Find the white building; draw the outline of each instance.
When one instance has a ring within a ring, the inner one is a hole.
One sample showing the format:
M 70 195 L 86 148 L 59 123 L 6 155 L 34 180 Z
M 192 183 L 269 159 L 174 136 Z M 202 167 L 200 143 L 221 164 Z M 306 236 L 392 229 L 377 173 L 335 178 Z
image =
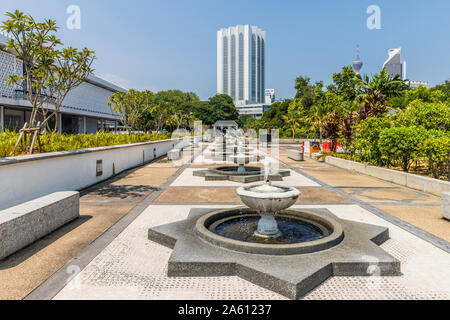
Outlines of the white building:
M 106 127 L 114 128 L 120 118 L 112 113 L 110 108 L 107 104 L 109 98 L 115 91 L 126 92 L 127 90 L 95 75 L 90 75 L 84 83 L 74 89 L 69 93 L 64 101 L 60 111 L 60 130 L 64 133 L 94 133 Z M 5 47 L 8 40 L 7 36 L 0 33 L 0 133 L 3 132 L 5 128 L 11 130 L 17 130 L 22 128 L 25 122 L 29 121 L 31 114 L 31 105 L 24 95 L 22 87 L 16 86 L 9 86 L 7 83 L 7 78 L 12 75 L 23 75 L 23 66 L 22 61 L 16 58 L 16 56 L 1 49 Z M 49 110 L 55 107 L 50 105 Z
M 424 81 L 405 81 L 406 84 L 410 87 L 414 89 L 418 88 L 419 87 L 424 87 L 428 88 L 428 82 Z
M 227 94 L 231 96 L 238 110 L 242 114 L 250 114 L 260 118 L 264 110 L 265 100 L 265 60 L 266 32 L 255 26 L 245 25 L 236 25 L 238 26 L 221 29 L 217 32 L 217 92 L 220 94 Z
M 271 105 L 271 104 L 275 102 L 275 89 L 266 89 L 265 92 L 265 104 Z
M 401 60 L 401 48 L 398 48 L 394 49 L 389 49 L 388 54 L 388 59 L 384 62 L 383 66 L 388 74 L 392 77 L 399 75 L 404 81 L 406 78 L 406 62 Z

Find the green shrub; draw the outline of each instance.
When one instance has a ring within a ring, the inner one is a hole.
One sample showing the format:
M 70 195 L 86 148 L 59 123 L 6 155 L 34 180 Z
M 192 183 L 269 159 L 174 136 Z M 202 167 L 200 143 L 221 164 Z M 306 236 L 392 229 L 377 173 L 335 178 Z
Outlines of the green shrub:
M 166 134 L 152 134 L 148 133 L 136 134 L 118 134 L 102 132 L 95 134 L 87 134 L 71 135 L 65 134 L 61 135 L 53 133 L 42 134 L 40 138 L 41 142 L 41 152 L 49 152 L 66 151 L 82 149 L 102 147 L 106 146 L 121 145 L 144 142 L 170 139 L 170 133 Z M 19 135 L 18 133 L 6 131 L 6 132 L 0 135 L 0 158 L 19 155 L 28 151 L 29 150 L 22 150 L 20 146 L 14 151 L 14 147 Z M 37 149 L 37 141 L 35 146 Z
M 436 102 L 432 103 L 426 103 L 416 100 L 409 105 L 408 109 L 398 114 L 396 121 L 396 125 L 401 126 L 413 126 L 422 127 L 428 130 L 433 129 L 443 131 L 450 131 L 450 103 L 440 103 Z
M 6 130 L 5 133 L 0 133 L 0 158 L 3 158 L 8 156 L 13 152 L 15 144 L 19 135 L 17 133 Z
M 429 168 L 429 172 L 434 178 L 438 179 L 442 175 L 446 176 L 450 181 L 450 169 L 449 165 L 450 145 L 450 138 L 447 136 L 442 136 L 440 137 L 430 137 L 427 139 L 423 140 L 420 146 L 421 155 L 426 159 Z
M 352 144 L 352 151 L 355 155 L 356 159 L 378 165 L 384 165 L 382 155 L 378 145 L 379 137 L 382 130 L 390 127 L 390 122 L 388 118 L 369 117 L 354 127 L 354 138 Z
M 427 138 L 427 131 L 421 127 L 395 127 L 382 130 L 380 136 L 378 143 L 378 147 L 382 155 L 386 157 L 388 166 L 392 163 L 399 165 L 406 172 L 408 172 L 412 162 L 418 158 L 419 154 L 421 141 Z

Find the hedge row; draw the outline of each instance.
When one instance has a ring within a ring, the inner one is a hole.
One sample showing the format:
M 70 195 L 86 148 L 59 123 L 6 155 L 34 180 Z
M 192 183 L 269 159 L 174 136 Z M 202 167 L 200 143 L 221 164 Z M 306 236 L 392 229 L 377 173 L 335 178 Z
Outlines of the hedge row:
M 118 134 L 102 132 L 95 134 L 81 134 L 73 135 L 49 133 L 41 135 L 41 144 L 42 148 L 41 152 L 50 152 L 65 151 L 100 147 L 117 145 L 121 145 L 144 142 L 170 139 L 171 134 L 149 134 L 145 133 L 139 134 Z M 20 134 L 13 132 L 5 131 L 7 132 L 0 134 L 0 158 L 20 155 L 26 153 L 20 146 L 14 151 L 14 147 Z
M 435 178 L 444 178 L 450 180 L 450 105 L 442 103 L 427 103 L 415 102 L 404 112 L 394 115 L 381 118 L 374 117 L 368 118 L 360 123 L 355 128 L 355 133 L 352 145 L 351 156 L 354 160 L 366 162 L 380 166 L 391 166 L 400 167 L 406 172 L 410 171 L 412 165 L 418 166 L 425 163 L 429 175 Z

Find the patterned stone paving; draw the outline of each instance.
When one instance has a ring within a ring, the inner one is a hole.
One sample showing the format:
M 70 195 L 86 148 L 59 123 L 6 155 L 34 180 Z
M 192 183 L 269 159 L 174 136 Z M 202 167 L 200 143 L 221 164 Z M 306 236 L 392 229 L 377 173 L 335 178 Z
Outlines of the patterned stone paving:
M 146 237 L 148 228 L 154 226 L 185 219 L 191 207 L 205 207 L 199 206 L 151 206 L 145 211 L 74 279 L 54 299 L 98 299 L 106 297 L 122 299 L 285 299 L 284 297 L 235 277 L 181 278 L 168 278 L 166 274 L 168 261 L 171 250 L 150 241 Z M 332 206 L 296 206 L 297 208 L 306 207 L 326 207 L 341 218 L 386 226 L 390 227 L 391 239 L 381 246 L 389 253 L 401 260 L 403 276 L 399 277 L 332 277 L 303 298 L 306 299 L 450 299 L 450 279 L 447 275 L 450 268 L 450 255 L 430 244 L 354 205 L 334 205 Z M 226 207 L 208 205 L 207 207 Z
M 420 225 L 420 228 L 443 239 L 450 242 L 450 222 L 442 217 L 440 206 L 419 206 L 411 205 L 407 206 L 397 205 L 396 206 L 390 205 L 377 205 L 376 207 L 402 220 L 415 225 Z
M 167 182 L 193 155 L 188 150 L 180 161 L 173 162 L 163 159 L 118 177 L 86 191 L 82 200 L 82 209 L 88 220 L 79 221 L 32 245 L 5 261 L 0 262 L 0 298 L 22 298 L 48 278 L 85 248 L 120 218 L 150 195 L 156 193 L 157 199 L 83 269 L 72 263 L 60 270 L 67 274 L 68 282 L 59 284 L 62 289 L 54 299 L 286 299 L 281 296 L 236 277 L 167 278 L 167 261 L 172 251 L 147 239 L 147 228 L 185 219 L 190 209 L 194 207 L 233 207 L 239 203 L 234 190 L 240 184 L 228 181 L 208 182 L 192 176 L 192 170 L 202 169 L 215 163 L 205 163 L 201 155 L 171 182 Z M 389 227 L 391 238 L 381 246 L 401 261 L 403 275 L 399 277 L 332 277 L 306 295 L 305 299 L 450 299 L 450 254 L 366 210 L 351 202 L 348 197 L 367 203 L 448 241 L 449 223 L 438 217 L 439 199 L 407 189 L 367 176 L 356 174 L 308 159 L 304 162 L 298 163 L 287 159 L 285 151 L 281 150 L 279 159 L 298 171 L 291 170 L 292 176 L 279 184 L 295 186 L 304 192 L 296 207 L 326 207 L 340 218 Z M 303 174 L 340 189 L 335 189 L 322 186 Z M 284 166 L 275 158 L 268 157 L 272 162 Z M 82 270 L 75 278 L 70 275 Z

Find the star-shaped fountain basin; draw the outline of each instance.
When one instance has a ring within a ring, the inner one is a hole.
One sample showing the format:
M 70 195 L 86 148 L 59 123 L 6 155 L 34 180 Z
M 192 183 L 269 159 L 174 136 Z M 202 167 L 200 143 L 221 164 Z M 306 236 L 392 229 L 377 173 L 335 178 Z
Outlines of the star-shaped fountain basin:
M 298 244 L 298 248 L 294 245 L 262 245 L 246 243 L 222 237 L 202 227 L 210 217 L 221 218 L 226 217 L 230 212 L 247 214 L 250 209 L 243 207 L 224 210 L 197 208 L 191 210 L 186 220 L 156 227 L 149 229 L 149 239 L 173 249 L 168 262 L 168 277 L 179 277 L 236 276 L 292 299 L 298 299 L 332 276 L 400 276 L 400 262 L 378 246 L 389 238 L 389 230 L 384 227 L 340 219 L 326 209 L 287 210 L 291 213 L 329 221 L 334 227 L 333 232 L 325 238 L 307 243 Z

